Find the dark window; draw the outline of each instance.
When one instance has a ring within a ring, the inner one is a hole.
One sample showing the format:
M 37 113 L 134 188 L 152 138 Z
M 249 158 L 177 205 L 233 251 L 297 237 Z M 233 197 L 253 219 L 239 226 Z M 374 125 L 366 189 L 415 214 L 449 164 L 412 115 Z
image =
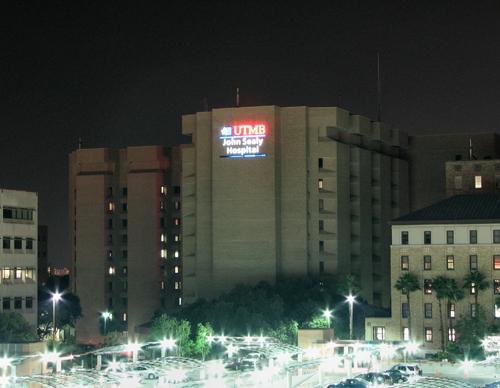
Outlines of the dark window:
M 122 190 L 122 196 L 126 197 L 128 195 L 128 191 L 127 187 L 123 187 Z
M 319 252 L 323 252 L 325 251 L 324 246 L 324 241 L 321 241 L 320 239 L 319 244 Z
M 496 294 L 500 294 L 500 279 L 494 279 L 494 283 L 493 285 L 494 289 L 494 293 Z
M 424 244 L 429 245 L 427 244 L 431 244 L 431 232 L 429 231 L 424 231 Z
M 500 270 L 500 255 L 494 255 L 493 258 L 493 266 L 494 270 Z
M 2 301 L 3 310 L 10 310 L 11 306 L 11 298 L 7 297 L 4 297 Z
M 456 154 L 455 156 L 455 160 L 458 161 L 462 160 L 462 155 L 460 154 Z M 456 165 L 455 168 L 457 167 Z M 457 166 L 460 167 L 462 166 Z
M 473 318 L 475 318 L 477 314 L 477 305 L 475 303 L 471 303 L 470 306 L 470 316 Z
M 15 297 L 14 300 L 14 309 L 22 309 L 22 298 L 20 297 Z
M 424 315 L 426 319 L 432 319 L 432 303 L 425 303 L 424 306 Z
M 108 290 L 110 293 L 113 289 L 113 284 L 112 282 L 108 282 Z
M 500 243 L 500 230 L 493 230 L 493 242 L 496 243 Z
M 408 303 L 402 303 L 402 318 L 408 318 L 409 314 L 409 310 Z
M 128 241 L 128 236 L 129 235 L 125 234 L 123 235 L 122 236 L 122 243 L 127 243 Z
M 424 279 L 424 293 L 427 294 L 432 294 L 432 279 Z
M 323 220 L 319 220 L 319 231 L 324 231 L 324 222 Z
M 447 237 L 447 244 L 454 244 L 454 231 L 450 230 L 449 229 L 446 233 Z
M 15 237 L 14 240 L 14 249 L 18 250 L 22 249 L 22 239 L 18 237 Z
M 27 238 L 26 241 L 26 249 L 28 250 L 32 250 L 33 248 L 33 239 L 31 238 Z
M 127 307 L 128 303 L 128 299 L 125 297 L 122 298 L 122 303 L 125 308 Z
M 470 244 L 477 244 L 477 230 L 470 230 L 469 233 L 469 240 Z
M 113 299 L 111 298 L 109 298 L 108 303 L 108 309 L 112 309 L 113 307 Z
M 113 229 L 113 221 L 110 217 L 110 219 L 108 219 L 108 229 Z
M 127 275 L 128 271 L 128 267 L 127 266 L 123 266 L 125 267 L 122 267 L 122 271 L 123 275 Z
M 122 253 L 122 258 L 124 259 L 128 259 L 128 250 L 123 250 Z
M 319 263 L 319 273 L 322 274 L 324 273 L 324 263 L 325 262 L 321 261 Z
M 409 257 L 407 256 L 401 256 L 401 270 L 409 270 Z
M 454 263 L 455 265 L 454 256 L 452 255 L 448 255 L 446 258 L 447 271 L 448 270 L 454 270 L 455 268 Z
M 113 243 L 113 237 L 110 233 L 108 236 L 108 243 L 111 244 Z
M 323 168 L 323 158 L 319 158 L 318 161 L 318 166 L 320 169 Z
M 33 298 L 31 297 L 26 297 L 25 303 L 26 305 L 26 309 L 32 309 L 33 307 Z
M 11 247 L 11 238 L 9 237 L 3 237 L 3 249 L 10 249 Z
M 424 255 L 424 270 L 431 270 L 432 268 L 432 257 L 430 255 L 426 255 L 425 257 Z
M 477 255 L 471 255 L 469 256 L 470 266 L 470 270 L 473 271 L 478 269 L 478 260 Z
M 127 212 L 128 210 L 128 204 L 125 202 L 126 203 L 122 203 L 122 212 Z
M 113 189 L 112 187 L 108 187 L 107 190 L 107 197 L 109 198 L 113 196 Z
M 180 186 L 174 186 L 174 193 L 176 194 L 180 194 L 181 190 Z
M 160 219 L 160 227 L 163 228 L 165 227 L 165 220 L 162 216 Z
M 3 218 L 10 219 L 14 218 L 13 217 L 13 210 L 9 208 L 4 208 L 3 211 Z
M 401 244 L 404 245 L 408 245 L 409 240 L 409 236 L 408 231 L 402 231 L 401 234 Z
M 323 211 L 324 209 L 324 201 L 323 199 L 319 199 L 319 207 L 318 205 L 319 211 Z

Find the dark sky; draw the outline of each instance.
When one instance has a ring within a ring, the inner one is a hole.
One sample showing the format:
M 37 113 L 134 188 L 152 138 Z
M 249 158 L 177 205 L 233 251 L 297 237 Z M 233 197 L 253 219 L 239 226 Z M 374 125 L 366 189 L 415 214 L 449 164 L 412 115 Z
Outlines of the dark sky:
M 240 87 L 242 105 L 303 105 L 320 106 L 339 105 L 356 113 L 372 117 L 376 116 L 376 52 L 381 54 L 383 94 L 383 120 L 412 134 L 438 132 L 495 131 L 500 121 L 500 8 L 497 2 L 469 2 L 466 8 L 456 1 L 357 1 L 301 2 L 301 7 L 290 7 L 288 2 L 201 1 L 81 2 L 72 1 L 30 2 L 17 0 L 1 10 L 0 113 L 0 187 L 30 190 L 39 192 L 40 222 L 49 225 L 49 260 L 63 264 L 67 258 L 67 157 L 82 137 L 84 147 L 160 144 L 170 145 L 180 141 L 180 115 L 202 110 L 205 95 L 211 107 L 233 106 L 235 88 Z

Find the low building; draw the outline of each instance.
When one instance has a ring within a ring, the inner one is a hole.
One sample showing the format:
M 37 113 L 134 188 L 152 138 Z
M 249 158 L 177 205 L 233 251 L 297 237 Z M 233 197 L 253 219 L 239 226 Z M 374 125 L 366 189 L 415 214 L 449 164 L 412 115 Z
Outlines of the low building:
M 446 192 L 448 196 L 471 193 L 493 192 L 500 193 L 500 159 L 491 159 L 487 160 L 478 160 L 456 161 L 446 162 Z
M 408 339 L 408 317 L 411 313 L 411 334 L 412 340 L 422 343 L 425 350 L 438 350 L 441 344 L 439 305 L 432 283 L 437 276 L 445 276 L 456 281 L 460 287 L 464 287 L 464 278 L 473 271 L 478 271 L 485 275 L 489 288 L 480 291 L 474 287 L 464 289 L 465 298 L 455 303 L 442 302 L 442 306 L 445 336 L 453 342 L 456 338 L 454 325 L 460 317 L 472 316 L 476 314 L 475 296 L 477 292 L 478 302 L 486 314 L 489 324 L 500 318 L 500 306 L 495 305 L 495 298 L 500 295 L 500 194 L 484 193 L 453 196 L 430 206 L 401 217 L 392 222 L 391 268 L 392 318 L 367 318 L 365 324 L 365 339 L 395 341 Z M 412 273 L 418 278 L 421 289 L 410 294 L 410 306 L 407 305 L 407 296 L 395 288 L 396 281 L 405 273 Z

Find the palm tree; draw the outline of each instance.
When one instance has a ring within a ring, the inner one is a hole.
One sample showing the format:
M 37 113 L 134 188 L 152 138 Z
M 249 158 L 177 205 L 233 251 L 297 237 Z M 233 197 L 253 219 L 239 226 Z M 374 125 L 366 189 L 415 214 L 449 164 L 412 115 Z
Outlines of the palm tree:
M 406 296 L 407 300 L 408 312 L 408 323 L 409 339 L 411 342 L 411 317 L 410 298 L 410 293 L 421 289 L 418 278 L 415 274 L 409 273 L 407 272 L 399 277 L 395 285 L 396 289 L 403 292 Z
M 475 289 L 474 298 L 475 300 L 476 310 L 478 305 L 478 299 L 479 291 L 485 290 L 489 287 L 489 283 L 486 281 L 486 277 L 482 272 L 474 271 L 465 276 L 464 280 L 464 284 L 463 288 L 471 290 L 473 288 Z
M 358 278 L 354 275 L 348 275 L 340 282 L 338 291 L 343 294 L 351 295 L 355 295 L 359 293 L 361 288 L 360 285 Z
M 443 352 L 445 349 L 445 337 L 444 324 L 442 310 L 442 301 L 447 298 L 447 285 L 449 278 L 442 276 L 438 276 L 432 280 L 432 288 L 435 293 L 436 297 L 438 301 L 439 311 L 440 324 L 441 340 L 441 346 Z
M 455 304 L 459 301 L 464 298 L 464 293 L 463 289 L 459 287 L 455 279 L 448 279 L 446 287 L 446 291 L 448 302 L 448 306 L 450 306 L 452 302 L 453 303 Z M 449 312 L 448 314 L 449 324 L 448 326 L 449 330 L 453 330 L 453 318 Z

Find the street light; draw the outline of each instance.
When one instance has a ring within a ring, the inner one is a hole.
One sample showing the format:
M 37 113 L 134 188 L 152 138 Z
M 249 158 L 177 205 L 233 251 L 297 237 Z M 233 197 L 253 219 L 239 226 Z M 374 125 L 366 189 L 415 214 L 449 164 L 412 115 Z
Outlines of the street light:
M 176 347 L 176 340 L 172 338 L 163 338 L 160 342 L 161 354 L 161 358 L 164 358 L 167 350 L 170 350 Z
M 349 304 L 349 339 L 352 340 L 353 334 L 353 305 L 356 300 L 355 296 L 354 296 L 350 294 L 347 297 L 346 295 L 346 300 Z
M 407 355 L 411 355 L 417 352 L 419 348 L 419 346 L 417 343 L 413 342 L 410 342 L 406 344 L 404 348 L 404 363 L 406 363 L 407 359 Z
M 55 341 L 56 327 L 56 305 L 62 298 L 62 294 L 57 291 L 56 292 L 52 294 L 52 299 L 53 315 L 52 313 L 53 318 L 52 337 L 53 341 Z
M 328 324 L 328 328 L 330 328 L 331 319 L 333 314 L 332 315 L 332 311 L 327 308 L 323 311 L 323 318 L 324 316 L 327 320 Z
M 108 319 L 111 320 L 112 318 L 112 313 L 111 313 L 107 311 L 101 313 L 101 316 L 104 320 L 104 335 L 106 335 L 106 324 Z

